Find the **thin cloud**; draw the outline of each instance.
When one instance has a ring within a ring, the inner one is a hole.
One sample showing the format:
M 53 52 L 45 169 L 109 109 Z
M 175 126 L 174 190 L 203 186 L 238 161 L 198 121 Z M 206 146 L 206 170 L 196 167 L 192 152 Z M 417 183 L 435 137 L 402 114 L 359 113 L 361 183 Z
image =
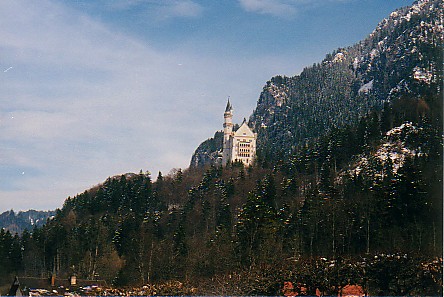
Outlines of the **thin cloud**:
M 271 15 L 276 17 L 285 18 L 290 18 L 294 17 L 298 13 L 303 10 L 312 9 L 327 2 L 343 2 L 354 1 L 352 0 L 238 0 L 242 8 L 249 12 Z
M 202 6 L 192 1 L 174 1 L 170 3 L 163 6 L 164 7 L 158 11 L 165 16 L 170 17 L 197 17 L 201 15 L 203 10 Z
M 290 3 L 285 3 L 284 1 L 276 0 L 240 0 L 240 4 L 245 10 L 249 12 L 253 12 L 261 14 L 267 14 L 280 17 L 285 17 L 294 15 L 297 11 L 295 7 Z
M 102 1 L 102 5 L 112 10 L 133 10 L 144 11 L 146 15 L 156 18 L 158 20 L 164 20 L 172 18 L 192 18 L 199 17 L 203 11 L 203 7 L 194 1 L 190 0 L 121 0 L 111 1 L 105 0 L 107 1 Z

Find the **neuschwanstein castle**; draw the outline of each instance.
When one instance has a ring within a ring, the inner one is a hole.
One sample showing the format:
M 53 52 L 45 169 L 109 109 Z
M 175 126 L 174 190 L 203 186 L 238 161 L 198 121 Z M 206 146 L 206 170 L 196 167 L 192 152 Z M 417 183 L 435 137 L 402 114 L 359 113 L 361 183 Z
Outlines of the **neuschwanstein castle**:
M 232 121 L 233 113 L 233 109 L 229 100 L 228 101 L 224 115 L 224 133 L 222 157 L 222 165 L 224 166 L 230 162 L 235 161 L 241 161 L 247 166 L 251 165 L 254 159 L 256 151 L 256 142 L 257 134 L 250 129 L 245 119 L 240 127 L 235 131 L 233 131 L 233 125 Z

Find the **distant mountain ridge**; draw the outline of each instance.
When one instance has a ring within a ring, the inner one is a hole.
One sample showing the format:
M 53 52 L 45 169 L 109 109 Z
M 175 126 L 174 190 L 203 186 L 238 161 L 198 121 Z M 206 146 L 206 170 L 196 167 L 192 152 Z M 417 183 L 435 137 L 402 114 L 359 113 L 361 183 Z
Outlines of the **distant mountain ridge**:
M 35 227 L 41 227 L 46 223 L 48 218 L 50 218 L 55 215 L 55 211 L 40 211 L 32 210 L 15 212 L 12 210 L 0 213 L 0 228 L 7 230 L 13 234 L 17 233 L 20 234 L 26 229 L 31 230 Z
M 276 76 L 266 83 L 259 97 L 256 108 L 250 118 L 250 123 L 258 134 L 258 150 L 259 160 L 275 161 L 279 158 L 288 157 L 301 146 L 327 133 L 332 129 L 355 123 L 361 117 L 374 109 L 382 109 L 384 104 L 406 96 L 418 99 L 422 96 L 437 93 L 441 87 L 439 83 L 442 72 L 443 17 L 444 5 L 442 1 L 430 0 L 415 1 L 412 6 L 401 8 L 391 13 L 389 17 L 380 22 L 375 30 L 364 40 L 350 47 L 340 48 L 329 54 L 322 62 L 304 69 L 301 74 L 292 77 Z M 216 152 L 223 148 L 203 145 L 198 148 L 192 158 L 191 167 L 214 164 Z M 205 141 L 211 142 L 214 138 Z

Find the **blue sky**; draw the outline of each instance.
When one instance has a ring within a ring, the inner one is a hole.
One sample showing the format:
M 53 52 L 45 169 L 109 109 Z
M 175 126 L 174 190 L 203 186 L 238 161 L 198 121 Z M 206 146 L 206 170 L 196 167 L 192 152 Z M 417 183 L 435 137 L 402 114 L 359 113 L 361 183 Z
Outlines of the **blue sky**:
M 266 81 L 276 74 L 291 76 L 298 74 L 303 68 L 321 60 L 328 53 L 339 47 L 351 45 L 366 37 L 382 19 L 395 9 L 413 3 L 404 0 L 174 0 L 2 0 L 0 7 L 0 210 L 54 209 L 63 205 L 63 200 L 103 181 L 108 177 L 128 172 L 150 171 L 155 178 L 160 170 L 164 175 L 174 168 L 186 168 L 195 148 L 222 127 L 223 113 L 227 97 L 231 97 L 237 123 L 250 115 Z

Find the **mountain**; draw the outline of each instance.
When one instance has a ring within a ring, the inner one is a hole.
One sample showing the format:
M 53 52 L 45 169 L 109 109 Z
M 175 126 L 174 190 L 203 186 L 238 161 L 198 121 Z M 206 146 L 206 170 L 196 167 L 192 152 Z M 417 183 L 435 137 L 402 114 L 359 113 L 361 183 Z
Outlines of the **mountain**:
M 36 227 L 40 227 L 44 225 L 48 219 L 55 215 L 55 211 L 38 211 L 34 210 L 22 211 L 16 213 L 12 210 L 0 214 L 0 228 L 7 230 L 13 234 L 16 233 L 20 234 L 26 229 L 29 231 Z
M 209 164 L 217 164 L 219 158 L 220 160 L 222 155 L 223 139 L 223 131 L 217 131 L 213 137 L 208 139 L 199 145 L 192 157 L 190 164 L 190 167 L 203 167 Z
M 256 164 L 247 168 L 236 162 L 223 167 L 210 164 L 219 158 L 221 131 L 200 146 L 190 168 L 176 170 L 165 176 L 160 173 L 154 183 L 149 173 L 127 174 L 111 177 L 99 185 L 67 199 L 64 204 L 44 226 L 18 236 L 0 229 L 0 281 L 10 281 L 12 275 L 48 276 L 54 273 L 65 280 L 74 273 L 79 279 L 102 279 L 117 287 L 140 286 L 132 295 L 280 295 L 285 281 L 294 284 L 295 293 L 338 295 L 345 285 L 360 285 L 369 296 L 401 296 L 412 295 L 437 296 L 443 294 L 443 180 L 442 71 L 443 3 L 439 1 L 420 1 L 393 13 L 364 41 L 352 47 L 335 51 L 321 63 L 306 69 L 297 77 L 273 77 L 265 86 L 250 121 L 258 130 L 261 145 Z
M 400 98 L 411 98 L 411 102 L 419 112 L 432 109 L 439 110 L 441 103 L 435 102 L 424 103 L 421 97 L 436 94 L 441 90 L 443 55 L 443 27 L 442 23 L 444 7 L 442 1 L 416 1 L 412 6 L 399 9 L 378 24 L 377 28 L 364 40 L 350 47 L 340 48 L 329 54 L 322 62 L 304 69 L 301 74 L 292 77 L 276 76 L 266 83 L 260 95 L 256 108 L 250 118 L 250 124 L 258 134 L 258 160 L 276 161 L 292 155 L 298 148 L 336 128 L 340 128 L 357 122 L 359 118 L 373 110 L 381 110 L 385 104 L 393 102 Z M 206 157 L 214 155 L 223 148 L 219 146 L 199 146 L 192 158 L 191 166 L 200 166 L 204 164 L 214 164 L 215 159 Z M 205 142 L 213 141 L 215 137 Z

